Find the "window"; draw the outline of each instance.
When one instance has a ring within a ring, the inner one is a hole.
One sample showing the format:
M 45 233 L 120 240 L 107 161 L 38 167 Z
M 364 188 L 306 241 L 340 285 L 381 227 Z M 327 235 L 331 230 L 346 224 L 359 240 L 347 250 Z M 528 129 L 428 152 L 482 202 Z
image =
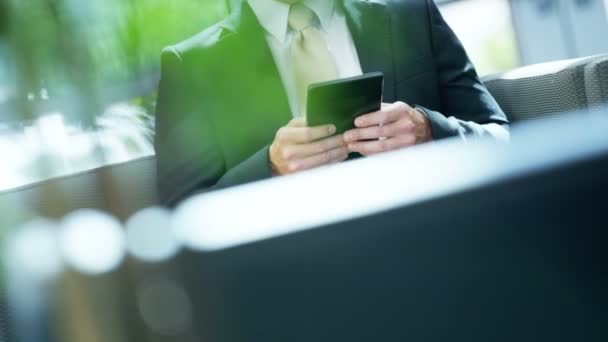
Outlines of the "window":
M 194 1 L 190 0 L 42 0 L 36 1 L 0 0 L 0 154 L 3 158 L 0 174 L 0 191 L 45 179 L 152 154 L 153 112 L 158 75 L 158 65 L 161 48 L 189 37 L 226 14 L 225 0 Z
M 506 70 L 516 66 L 565 59 L 581 57 L 608 52 L 608 40 L 597 38 L 608 33 L 608 0 L 435 0 L 441 5 L 441 9 L 446 19 L 461 39 L 481 75 Z
M 519 65 L 518 54 L 512 22 L 509 0 L 464 0 L 448 2 L 440 7 L 443 16 L 461 40 L 478 71 L 482 75 L 508 70 Z

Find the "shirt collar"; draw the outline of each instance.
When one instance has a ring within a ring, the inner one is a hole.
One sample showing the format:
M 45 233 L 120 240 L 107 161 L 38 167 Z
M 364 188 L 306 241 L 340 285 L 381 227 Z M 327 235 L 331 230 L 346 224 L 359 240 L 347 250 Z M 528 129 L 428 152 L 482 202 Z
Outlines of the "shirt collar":
M 286 40 L 288 29 L 288 21 L 290 5 L 276 0 L 248 0 L 249 3 L 263 28 L 281 42 Z M 311 9 L 319 18 L 322 29 L 328 29 L 334 14 L 335 0 L 303 0 L 302 3 Z

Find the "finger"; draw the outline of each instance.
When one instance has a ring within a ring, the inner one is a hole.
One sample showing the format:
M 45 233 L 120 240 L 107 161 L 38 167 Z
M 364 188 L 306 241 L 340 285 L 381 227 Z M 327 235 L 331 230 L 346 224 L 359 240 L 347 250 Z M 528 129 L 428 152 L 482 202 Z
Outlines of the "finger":
M 394 137 L 399 135 L 411 133 L 415 126 L 411 119 L 405 117 L 404 119 L 394 122 L 388 125 L 367 127 L 355 129 L 345 132 L 344 139 L 347 143 L 365 140 Z
M 296 158 L 300 158 L 307 157 L 323 153 L 334 149 L 340 147 L 346 147 L 346 144 L 342 135 L 338 135 L 327 138 L 308 144 L 304 144 L 296 145 L 285 147 L 283 151 L 285 155 L 283 157 L 287 160 Z
M 279 137 L 282 141 L 290 143 L 300 144 L 304 144 L 316 141 L 321 139 L 326 138 L 336 133 L 336 127 L 333 125 L 323 125 L 325 126 L 307 127 L 288 127 L 282 128 L 279 132 Z
M 287 126 L 290 127 L 306 127 L 306 122 L 305 118 L 301 117 L 297 118 L 295 118 L 291 120 Z
M 331 164 L 345 160 L 348 156 L 349 150 L 345 147 L 341 147 L 319 154 L 302 159 L 291 162 L 287 165 L 290 172 L 294 172 L 306 170 L 310 169 L 324 165 Z
M 355 120 L 355 126 L 361 128 L 392 123 L 407 114 L 407 111 L 410 107 L 406 104 L 402 102 L 397 102 L 384 107 L 379 111 L 363 115 L 359 117 Z
M 379 140 L 363 142 L 357 142 L 349 144 L 348 147 L 351 152 L 357 152 L 363 155 L 367 156 L 380 153 L 399 149 L 415 145 L 416 137 L 412 134 L 407 134 L 383 140 Z

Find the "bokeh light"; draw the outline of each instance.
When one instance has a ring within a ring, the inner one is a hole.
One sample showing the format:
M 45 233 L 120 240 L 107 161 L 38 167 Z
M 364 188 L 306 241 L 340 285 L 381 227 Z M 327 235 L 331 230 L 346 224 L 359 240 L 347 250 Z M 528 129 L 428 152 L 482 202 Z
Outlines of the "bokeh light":
M 180 246 L 172 230 L 169 229 L 171 220 L 171 214 L 168 210 L 160 208 L 149 208 L 141 211 L 132 216 L 126 223 L 126 228 L 127 248 L 130 254 L 143 261 L 150 262 L 160 262 L 168 259 L 175 255 L 178 251 Z
M 44 281 L 52 278 L 60 272 L 62 268 L 62 263 L 61 256 L 59 252 L 57 234 L 57 223 L 46 219 L 37 219 L 25 224 L 15 231 L 15 233 L 7 239 L 5 257 L 5 262 L 8 270 L 12 277 L 27 278 L 36 282 Z
M 125 238 L 119 221 L 107 214 L 95 210 L 83 209 L 68 215 L 61 221 L 60 246 L 66 262 L 80 272 L 88 274 L 98 274 L 113 271 L 121 262 L 125 254 Z

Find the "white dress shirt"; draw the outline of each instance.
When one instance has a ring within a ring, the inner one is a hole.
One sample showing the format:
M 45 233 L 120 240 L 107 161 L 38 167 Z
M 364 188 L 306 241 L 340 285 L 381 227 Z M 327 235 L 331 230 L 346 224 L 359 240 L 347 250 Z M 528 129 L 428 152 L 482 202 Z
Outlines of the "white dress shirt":
M 296 86 L 291 65 L 290 49 L 293 33 L 288 24 L 290 5 L 276 0 L 248 0 L 261 25 L 266 33 L 266 38 L 275 61 L 288 97 L 293 117 L 304 116 L 305 113 L 298 113 L 298 104 Z M 359 58 L 345 17 L 335 4 L 335 0 L 302 0 L 301 3 L 313 10 L 319 19 L 319 28 L 324 35 L 328 47 L 338 69 L 340 78 L 357 76 L 362 74 Z

